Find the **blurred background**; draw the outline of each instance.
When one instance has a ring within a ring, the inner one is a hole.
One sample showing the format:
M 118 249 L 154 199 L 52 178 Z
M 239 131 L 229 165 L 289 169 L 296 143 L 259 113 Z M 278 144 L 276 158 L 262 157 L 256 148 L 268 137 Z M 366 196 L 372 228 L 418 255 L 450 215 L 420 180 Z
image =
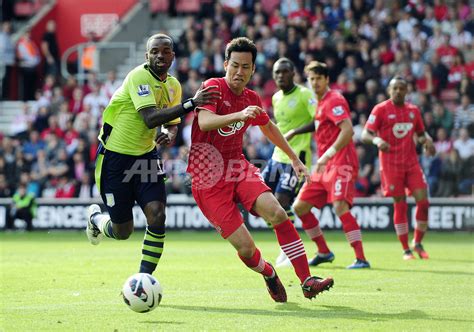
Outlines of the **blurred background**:
M 226 43 L 236 36 L 247 36 L 255 42 L 259 51 L 250 87 L 261 95 L 265 110 L 272 115 L 271 96 L 277 90 L 272 78 L 272 64 L 280 57 L 289 57 L 297 67 L 296 83 L 306 85 L 302 68 L 311 60 L 325 61 L 330 69 L 331 88 L 341 91 L 350 103 L 360 169 L 356 185 L 358 197 L 381 196 L 377 152 L 375 147 L 361 144 L 360 135 L 372 107 L 387 98 L 386 86 L 395 74 L 404 76 L 410 84 L 407 100 L 421 109 L 427 130 L 435 141 L 437 156 L 419 155 L 432 197 L 471 197 L 474 183 L 474 46 L 474 1 L 413 0 L 405 1 L 371 0 L 173 0 L 3 0 L 1 7 L 0 60 L 1 95 L 0 108 L 0 197 L 10 198 L 22 187 L 35 198 L 70 198 L 95 199 L 99 196 L 93 180 L 94 162 L 102 111 L 129 70 L 144 62 L 146 38 L 157 31 L 167 33 L 175 40 L 176 59 L 170 71 L 182 84 L 184 98 L 192 97 L 202 81 L 213 76 L 223 76 L 223 55 Z M 191 114 L 183 118 L 176 143 L 161 152 L 168 172 L 167 189 L 170 194 L 190 195 L 185 173 L 192 118 Z M 250 160 L 265 160 L 271 157 L 273 146 L 263 137 L 258 128 L 252 128 L 246 134 L 243 151 Z

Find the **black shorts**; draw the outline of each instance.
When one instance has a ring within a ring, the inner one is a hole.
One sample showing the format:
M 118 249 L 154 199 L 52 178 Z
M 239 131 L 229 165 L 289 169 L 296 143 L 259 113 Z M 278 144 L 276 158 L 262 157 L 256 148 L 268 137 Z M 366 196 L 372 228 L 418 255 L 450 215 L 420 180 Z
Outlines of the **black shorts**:
M 162 171 L 161 162 L 157 151 L 155 150 L 140 156 L 136 156 L 126 155 L 106 150 L 101 146 L 99 146 L 96 162 L 96 183 L 100 184 L 99 189 L 102 199 L 114 223 L 124 223 L 133 219 L 132 209 L 136 201 L 143 211 L 147 203 L 154 201 L 159 201 L 166 204 L 166 193 L 164 181 L 165 174 Z

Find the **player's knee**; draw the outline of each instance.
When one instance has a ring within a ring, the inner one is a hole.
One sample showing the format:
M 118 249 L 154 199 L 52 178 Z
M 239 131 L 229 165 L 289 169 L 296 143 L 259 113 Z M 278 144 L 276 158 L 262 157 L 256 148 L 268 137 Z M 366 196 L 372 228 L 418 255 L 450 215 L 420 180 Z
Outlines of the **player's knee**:
M 147 222 L 149 226 L 155 226 L 157 227 L 165 224 L 166 217 L 164 208 L 159 205 L 153 205 L 148 207 L 147 206 L 146 212 Z
M 239 256 L 246 258 L 250 258 L 254 255 L 255 251 L 254 247 L 250 246 L 243 246 L 238 249 L 238 252 Z
M 416 203 L 416 211 L 415 216 L 416 214 L 416 220 L 424 221 L 428 220 L 428 216 L 429 202 L 427 199 L 424 199 L 417 202 Z
M 299 217 L 303 215 L 304 215 L 310 211 L 306 205 L 301 203 L 301 201 L 296 201 L 294 205 L 293 204 L 293 209 L 296 215 Z
M 288 216 L 286 212 L 281 206 L 278 206 L 271 210 L 271 211 L 268 218 L 270 222 L 274 225 L 283 222 L 288 219 Z
M 337 201 L 333 203 L 334 210 L 336 215 L 339 216 L 343 215 L 347 212 L 349 211 L 349 206 L 347 202 L 343 201 Z

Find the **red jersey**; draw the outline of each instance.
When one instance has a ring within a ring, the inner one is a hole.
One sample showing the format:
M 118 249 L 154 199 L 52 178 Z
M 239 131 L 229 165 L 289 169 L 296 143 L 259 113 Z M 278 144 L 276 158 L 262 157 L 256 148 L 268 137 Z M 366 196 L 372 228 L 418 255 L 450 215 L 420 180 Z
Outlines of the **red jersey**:
M 373 109 L 365 126 L 365 128 L 376 133 L 382 139 L 387 142 L 390 146 L 389 150 L 385 152 L 379 151 L 379 156 L 381 163 L 381 169 L 386 170 L 395 169 L 404 170 L 418 164 L 418 158 L 415 143 L 413 137 L 415 133 L 422 134 L 425 130 L 419 109 L 414 104 L 406 103 L 401 107 L 397 107 L 390 99 L 376 105 Z
M 318 155 L 321 156 L 325 153 L 327 149 L 333 145 L 337 138 L 341 130 L 338 126 L 343 119 L 350 119 L 350 112 L 348 104 L 344 97 L 338 92 L 334 90 L 329 90 L 318 103 L 315 118 L 315 137 L 318 147 Z M 338 151 L 334 157 L 329 160 L 328 165 L 346 165 L 359 166 L 354 143 L 352 141 L 339 151 Z
M 224 115 L 239 112 L 249 106 L 257 106 L 262 107 L 261 99 L 255 91 L 245 88 L 241 95 L 235 95 L 230 89 L 224 78 L 213 78 L 204 82 L 204 87 L 216 85 L 221 93 L 221 99 L 215 104 L 204 105 L 196 108 L 195 115 L 192 125 L 191 139 L 192 140 L 187 171 L 193 176 L 198 174 L 202 176 L 202 160 L 206 162 L 205 168 L 217 170 L 221 166 L 227 167 L 230 160 L 242 160 L 245 158 L 242 153 L 243 136 L 247 128 L 252 125 L 264 125 L 268 123 L 269 119 L 267 113 L 263 112 L 254 119 L 250 119 L 246 121 L 240 121 L 219 129 L 207 131 L 202 131 L 199 126 L 197 112 L 204 109 L 219 115 Z

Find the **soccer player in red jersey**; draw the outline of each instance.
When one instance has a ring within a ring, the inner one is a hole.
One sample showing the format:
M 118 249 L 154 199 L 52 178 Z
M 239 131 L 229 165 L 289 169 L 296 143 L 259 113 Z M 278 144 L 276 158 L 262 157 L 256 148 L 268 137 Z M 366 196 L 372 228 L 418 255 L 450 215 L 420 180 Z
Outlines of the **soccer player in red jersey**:
M 396 233 L 402 245 L 404 252 L 403 259 L 410 260 L 415 258 L 408 244 L 408 236 L 409 230 L 407 214 L 406 191 L 408 188 L 408 194 L 412 194 L 416 202 L 416 224 L 413 244 L 413 248 L 422 259 L 428 259 L 429 255 L 423 248 L 421 243 L 427 228 L 429 202 L 427 198 L 427 186 L 423 172 L 419 164 L 414 138 L 427 149 L 430 153 L 434 154 L 435 150 L 432 139 L 425 131 L 420 111 L 416 106 L 405 102 L 405 97 L 407 93 L 407 81 L 401 77 L 395 77 L 390 81 L 388 89 L 390 99 L 378 104 L 373 108 L 362 134 L 363 142 L 376 145 L 379 150 L 380 166 L 382 189 L 385 196 L 394 197 L 394 224 Z
M 318 247 L 318 253 L 309 263 L 314 266 L 334 260 L 334 255 L 329 249 L 327 245 L 317 219 L 311 211 L 313 207 L 320 209 L 328 203 L 332 203 L 336 214 L 341 221 L 344 232 L 348 241 L 354 250 L 356 258 L 354 262 L 346 268 L 351 269 L 370 268 L 370 264 L 365 257 L 362 242 L 361 230 L 350 210 L 353 200 L 358 169 L 358 161 L 352 137 L 353 132 L 348 103 L 340 93 L 329 88 L 329 73 L 326 64 L 312 60 L 305 68 L 308 80 L 316 95 L 318 101 L 314 123 L 303 126 L 287 133 L 285 137 L 289 140 L 295 135 L 315 130 L 315 139 L 318 145 L 319 155 L 311 181 L 304 184 L 293 206 L 295 213 L 301 220 L 305 231 Z
M 246 86 L 254 72 L 257 49 L 253 42 L 247 38 L 241 37 L 233 40 L 226 45 L 224 68 L 226 73 L 224 78 L 212 78 L 203 83 L 203 87 L 216 86 L 221 95 L 219 102 L 197 107 L 192 125 L 191 144 L 188 167 L 188 172 L 192 178 L 192 193 L 202 212 L 219 233 L 233 245 L 244 264 L 264 277 L 270 295 L 277 302 L 286 302 L 287 298 L 286 292 L 275 270 L 262 256 L 244 223 L 237 204 L 241 203 L 246 210 L 259 215 L 272 225 L 281 248 L 289 258 L 301 283 L 304 296 L 311 299 L 321 292 L 333 286 L 333 278 L 322 278 L 311 276 L 303 243 L 285 211 L 273 195 L 270 189 L 264 182 L 258 169 L 245 159 L 242 153 L 243 136 L 247 128 L 252 125 L 258 125 L 263 133 L 277 146 L 288 154 L 296 174 L 309 178 L 307 170 L 291 148 L 279 130 L 262 109 L 260 97 Z

